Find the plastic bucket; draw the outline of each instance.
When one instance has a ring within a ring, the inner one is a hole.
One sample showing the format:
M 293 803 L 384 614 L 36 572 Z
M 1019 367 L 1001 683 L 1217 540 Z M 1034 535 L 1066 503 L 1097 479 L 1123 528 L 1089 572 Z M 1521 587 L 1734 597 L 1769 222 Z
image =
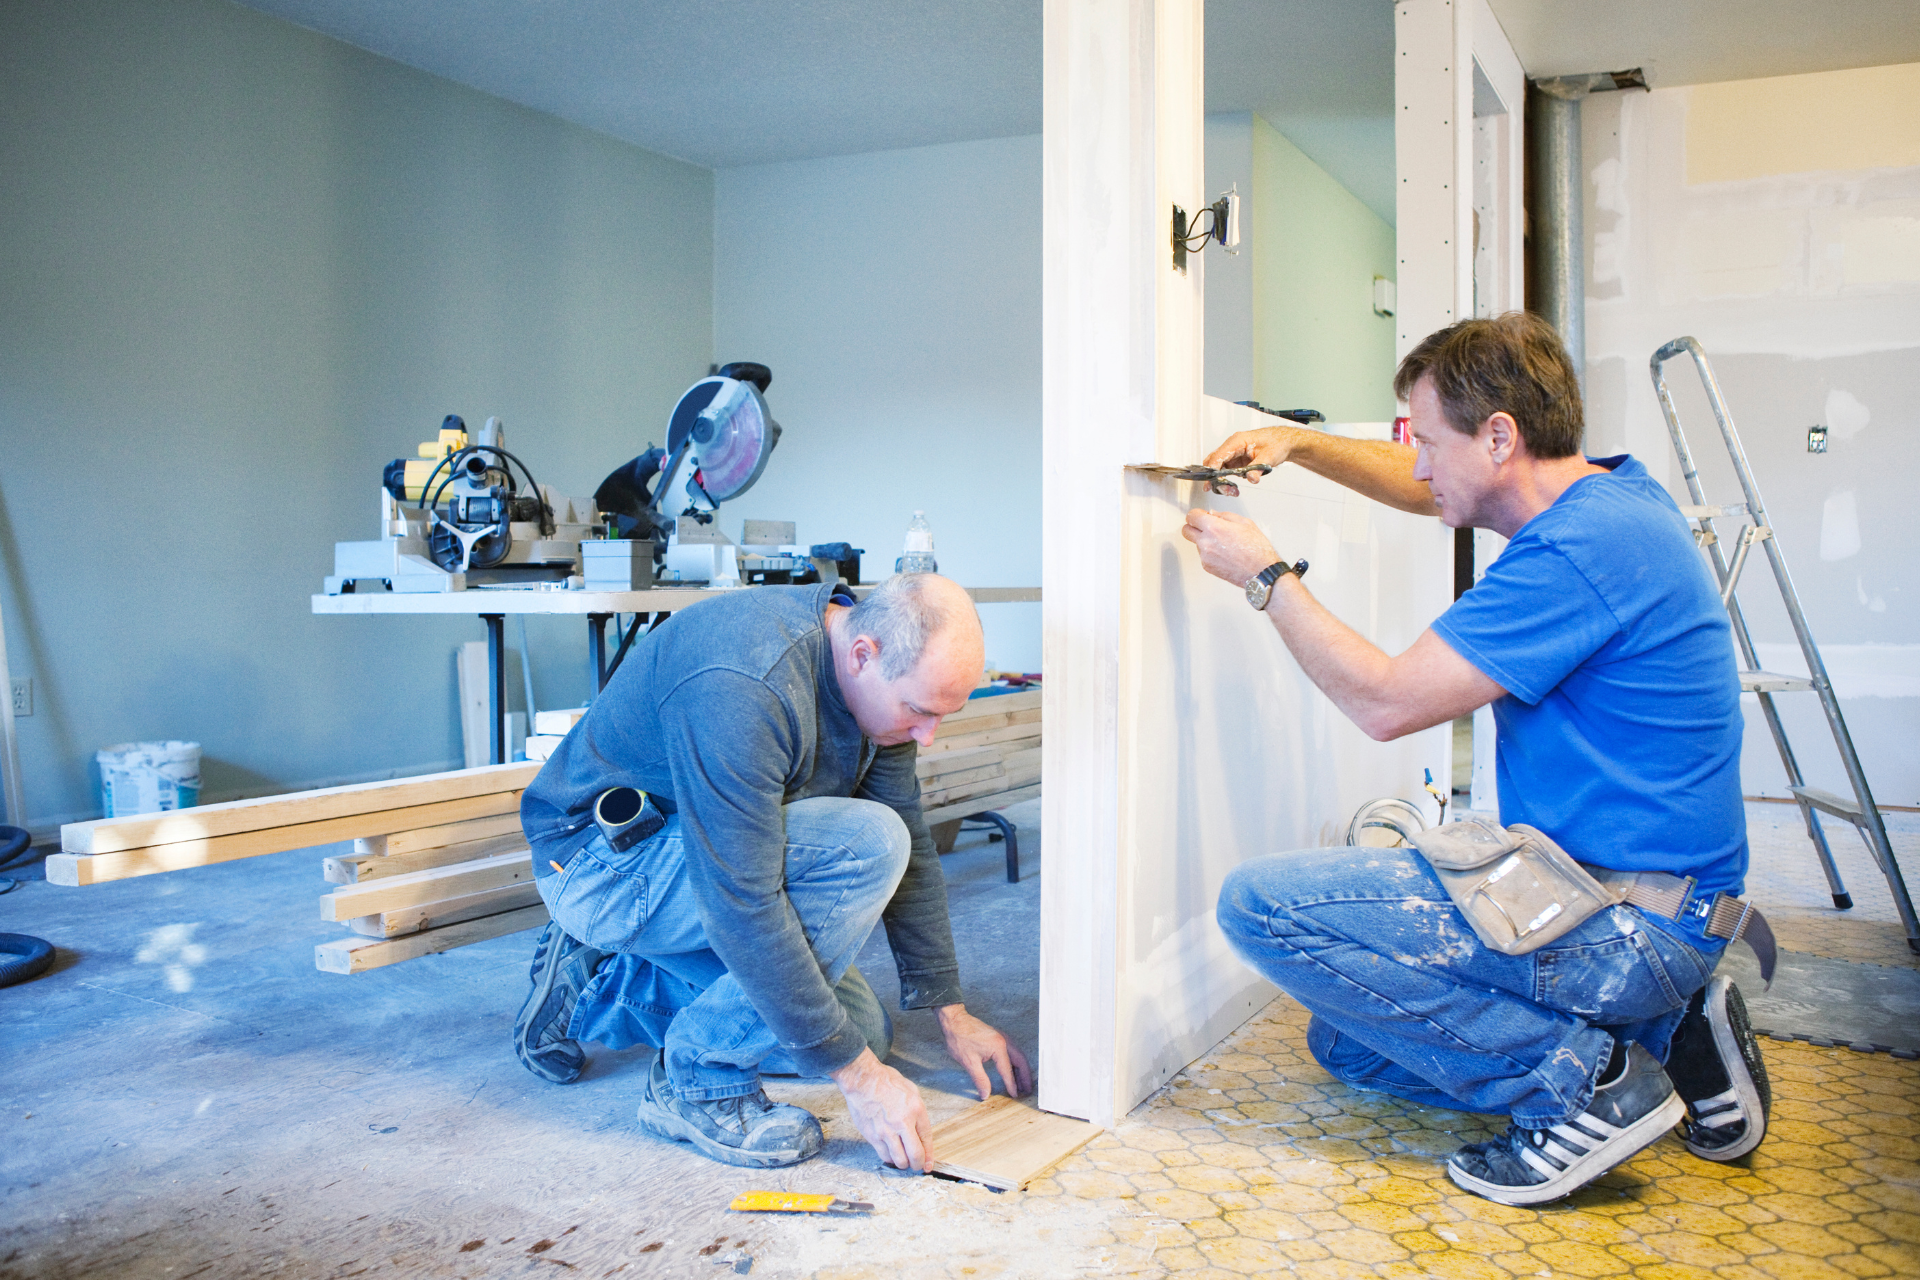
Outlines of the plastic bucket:
M 95 753 L 101 777 L 104 816 L 115 817 L 193 807 L 197 802 L 200 786 L 200 743 L 174 740 L 118 744 Z

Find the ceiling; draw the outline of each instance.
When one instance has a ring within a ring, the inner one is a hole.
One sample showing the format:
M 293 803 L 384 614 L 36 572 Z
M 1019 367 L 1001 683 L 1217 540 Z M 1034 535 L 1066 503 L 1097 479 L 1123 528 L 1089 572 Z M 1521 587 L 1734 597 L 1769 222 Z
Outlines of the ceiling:
M 1041 0 L 488 0 L 241 0 L 246 4 L 383 56 L 659 152 L 713 168 L 1038 133 L 1041 127 Z M 1524 65 L 1537 76 L 1644 66 L 1654 87 L 1920 60 L 1920 4 L 1900 0 L 1490 0 Z M 1211 0 L 1207 18 L 1209 112 L 1257 110 L 1384 218 L 1393 218 L 1393 0 Z

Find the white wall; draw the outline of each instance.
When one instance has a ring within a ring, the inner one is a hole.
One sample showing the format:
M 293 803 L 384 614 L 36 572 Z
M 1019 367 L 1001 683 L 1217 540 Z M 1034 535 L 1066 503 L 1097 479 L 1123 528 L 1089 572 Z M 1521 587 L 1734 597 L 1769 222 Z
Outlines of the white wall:
M 37 825 L 89 815 L 93 750 L 126 739 L 180 736 L 204 743 L 207 800 L 460 765 L 452 650 L 483 633 L 477 621 L 313 617 L 308 610 L 338 540 L 374 537 L 380 467 L 430 437 L 444 413 L 504 417 L 512 446 L 543 481 L 580 494 L 633 454 L 711 357 L 711 174 L 398 65 L 222 0 L 25 0 L 0 8 L 0 575 L 13 675 L 35 680 L 35 715 L 18 723 L 29 820 Z M 587 693 L 583 625 L 534 626 L 543 702 L 576 703 Z
M 1920 64 L 1591 97 L 1582 108 L 1589 244 L 1587 323 L 1590 452 L 1630 451 L 1684 493 L 1646 367 L 1653 350 L 1688 333 L 1706 346 L 1751 458 L 1751 465 L 1877 797 L 1884 804 L 1920 805 L 1920 566 L 1908 540 L 1920 458 Z M 1690 365 L 1668 366 L 1711 500 L 1740 500 Z M 1769 669 L 1798 670 L 1798 648 L 1758 555 L 1740 595 Z M 1811 783 L 1848 793 L 1820 711 L 1809 694 L 1777 698 Z M 1749 695 L 1743 785 L 1748 794 L 1784 796 L 1784 777 L 1756 700 Z M 1829 452 L 1809 454 L 1807 428 L 1829 427 Z
M 1023 137 L 723 170 L 715 174 L 713 347 L 717 361 L 758 360 L 774 371 L 768 404 L 786 432 L 756 488 L 720 512 L 724 530 L 737 539 L 744 518 L 794 520 L 804 543 L 845 540 L 865 549 L 862 578 L 871 582 L 890 573 L 914 509 L 923 509 L 933 529 L 941 571 L 969 586 L 1037 586 L 1040 581 L 1040 139 Z M 989 660 L 1005 669 L 1040 670 L 1038 605 L 984 605 Z

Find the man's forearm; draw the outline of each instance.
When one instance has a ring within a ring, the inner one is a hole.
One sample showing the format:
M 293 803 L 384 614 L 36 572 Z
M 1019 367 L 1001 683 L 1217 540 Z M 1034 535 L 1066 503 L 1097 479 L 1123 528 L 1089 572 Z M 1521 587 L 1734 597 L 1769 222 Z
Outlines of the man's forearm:
M 1348 626 L 1311 595 L 1299 578 L 1287 573 L 1276 584 L 1265 613 L 1306 675 L 1337 707 L 1371 737 L 1383 741 L 1396 735 L 1385 714 L 1392 662 L 1387 654 Z
M 1354 439 L 1300 428 L 1290 449 L 1289 461 L 1384 504 L 1415 514 L 1439 515 L 1427 483 L 1413 479 L 1415 451 L 1411 446 L 1386 441 Z

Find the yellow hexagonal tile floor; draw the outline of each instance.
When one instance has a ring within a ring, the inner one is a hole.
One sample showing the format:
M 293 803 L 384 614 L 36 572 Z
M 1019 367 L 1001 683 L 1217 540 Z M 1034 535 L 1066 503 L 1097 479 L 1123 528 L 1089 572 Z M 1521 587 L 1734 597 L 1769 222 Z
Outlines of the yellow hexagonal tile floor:
M 1460 1144 L 1491 1136 L 1504 1122 L 1356 1091 L 1328 1077 L 1305 1050 L 1306 1011 L 1283 996 L 1100 1139 L 1031 1187 L 1026 1198 L 1037 1208 L 1050 1198 L 1089 1201 L 1110 1212 L 1113 1235 L 1104 1270 L 1111 1274 L 1192 1277 L 1284 1275 L 1318 1278 L 1501 1280 L 1507 1277 L 1634 1277 L 1640 1280 L 1800 1280 L 1920 1276 L 1920 1062 L 1798 1043 L 1762 1042 L 1776 1096 L 1768 1141 L 1743 1161 L 1723 1165 L 1697 1159 L 1670 1135 L 1568 1200 L 1539 1210 L 1502 1207 L 1461 1191 L 1445 1176 L 1444 1157 Z

